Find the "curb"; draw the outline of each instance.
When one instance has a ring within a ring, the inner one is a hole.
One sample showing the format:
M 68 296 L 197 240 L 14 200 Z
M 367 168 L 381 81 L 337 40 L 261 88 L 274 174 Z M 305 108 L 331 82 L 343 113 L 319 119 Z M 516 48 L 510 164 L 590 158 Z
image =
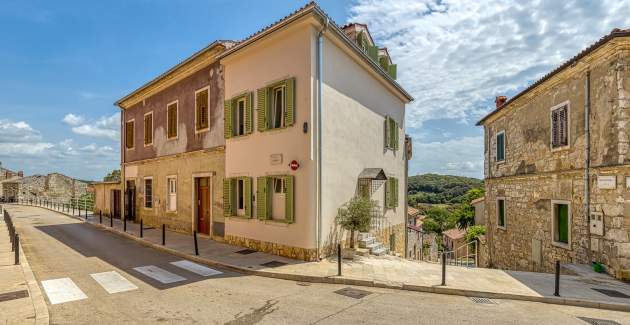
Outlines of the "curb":
M 86 222 L 84 218 L 71 215 L 44 207 L 34 206 L 62 214 L 93 226 L 132 240 L 145 246 L 149 247 L 211 267 L 217 267 L 244 274 L 270 278 L 304 282 L 330 284 L 338 284 L 369 287 L 374 287 L 399 290 L 472 297 L 533 302 L 560 305 L 630 312 L 630 304 L 611 303 L 569 298 L 519 295 L 515 294 L 479 291 L 438 286 L 427 286 L 369 280 L 355 278 L 332 276 L 317 276 L 283 273 L 255 270 L 208 259 L 175 250 L 140 238 L 103 225 Z

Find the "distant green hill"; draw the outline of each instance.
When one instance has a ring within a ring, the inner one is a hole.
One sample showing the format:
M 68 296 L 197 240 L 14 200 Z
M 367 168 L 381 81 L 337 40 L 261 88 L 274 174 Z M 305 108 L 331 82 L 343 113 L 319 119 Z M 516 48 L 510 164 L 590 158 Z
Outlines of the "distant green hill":
M 430 173 L 414 176 L 410 176 L 408 182 L 409 204 L 415 206 L 420 203 L 443 204 L 453 204 L 462 202 L 467 191 L 474 188 L 484 188 L 483 180 L 460 176 L 432 174 Z

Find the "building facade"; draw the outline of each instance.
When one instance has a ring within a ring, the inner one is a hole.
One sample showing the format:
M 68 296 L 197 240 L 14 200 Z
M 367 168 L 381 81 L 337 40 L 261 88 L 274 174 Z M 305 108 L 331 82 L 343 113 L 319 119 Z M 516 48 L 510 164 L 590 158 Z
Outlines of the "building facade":
M 513 98 L 496 97 L 496 109 L 478 123 L 484 127 L 485 143 L 485 218 L 487 227 L 488 263 L 494 267 L 519 270 L 552 272 L 556 260 L 566 263 L 603 263 L 609 273 L 622 278 L 630 267 L 630 123 L 630 30 L 615 30 Z

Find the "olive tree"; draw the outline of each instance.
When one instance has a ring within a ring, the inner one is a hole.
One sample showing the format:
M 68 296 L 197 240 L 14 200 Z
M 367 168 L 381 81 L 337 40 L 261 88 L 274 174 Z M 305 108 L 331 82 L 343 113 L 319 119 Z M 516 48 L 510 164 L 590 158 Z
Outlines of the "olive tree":
M 369 231 L 373 213 L 378 206 L 377 202 L 361 196 L 358 196 L 353 198 L 342 206 L 338 211 L 337 218 L 337 222 L 342 228 L 350 231 L 350 247 L 354 249 L 354 239 L 355 231 L 361 232 L 365 232 Z

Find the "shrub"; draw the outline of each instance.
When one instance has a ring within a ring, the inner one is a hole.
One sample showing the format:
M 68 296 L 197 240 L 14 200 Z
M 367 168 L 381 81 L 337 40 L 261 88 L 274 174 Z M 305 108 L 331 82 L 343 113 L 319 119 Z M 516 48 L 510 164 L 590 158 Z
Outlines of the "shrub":
M 338 210 L 337 223 L 343 228 L 351 232 L 350 241 L 350 247 L 354 249 L 354 237 L 355 231 L 364 232 L 369 231 L 373 213 L 378 206 L 376 202 L 364 197 L 355 197 L 345 204 Z
M 469 227 L 465 236 L 465 238 L 466 242 L 470 242 L 477 239 L 482 235 L 485 235 L 486 231 L 486 227 L 482 225 L 476 225 Z

